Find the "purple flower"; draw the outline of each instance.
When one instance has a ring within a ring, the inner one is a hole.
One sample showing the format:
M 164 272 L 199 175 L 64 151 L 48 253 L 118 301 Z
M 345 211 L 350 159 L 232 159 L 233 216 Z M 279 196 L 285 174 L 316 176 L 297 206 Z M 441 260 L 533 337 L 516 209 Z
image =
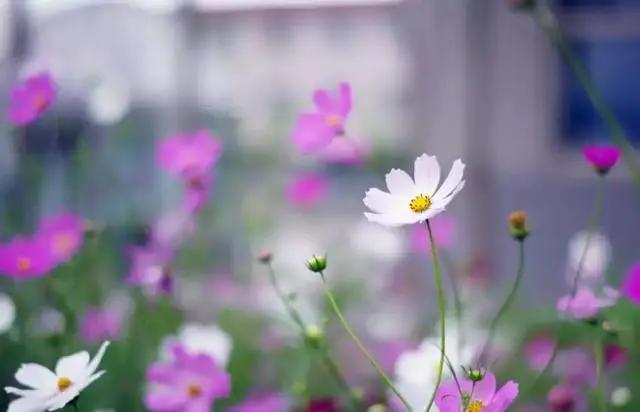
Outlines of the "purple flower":
M 599 145 L 595 144 L 588 144 L 583 149 L 583 155 L 587 162 L 594 167 L 597 172 L 601 174 L 606 174 L 619 160 L 621 153 L 620 149 L 610 144 L 603 144 Z
M 80 334 L 83 340 L 88 343 L 97 343 L 106 340 L 113 340 L 117 339 L 121 332 L 122 328 L 122 317 L 115 311 L 109 308 L 94 307 L 88 309 L 81 318 L 80 323 Z
M 331 398 L 321 398 L 319 399 L 313 399 L 308 402 L 306 410 L 308 412 L 336 412 L 341 411 L 335 399 Z
M 609 344 L 605 346 L 605 365 L 612 368 L 624 366 L 628 360 L 628 355 L 626 349 L 618 345 L 614 344 Z
M 550 362 L 553 355 L 554 348 L 556 344 L 553 338 L 547 335 L 539 335 L 530 340 L 525 347 L 525 358 L 532 369 L 541 370 Z
M 283 412 L 289 410 L 289 401 L 282 393 L 268 393 L 250 397 L 249 399 L 229 409 L 229 412 Z
M 219 158 L 222 152 L 222 141 L 207 130 L 203 129 L 191 134 L 185 133 L 179 133 L 160 141 L 157 146 L 157 160 L 160 167 L 175 175 L 186 177 L 193 176 L 209 172 Z
M 491 372 L 487 372 L 482 380 L 475 383 L 469 380 L 459 380 L 460 388 L 454 380 L 440 386 L 437 391 L 436 396 L 435 403 L 440 412 L 458 412 L 465 406 L 467 411 L 480 411 L 505 412 L 518 395 L 518 384 L 512 381 L 508 382 L 496 391 L 496 381 L 495 377 Z M 464 394 L 464 399 L 460 392 Z M 469 402 L 465 405 L 464 401 Z
M 0 244 L 0 271 L 9 276 L 18 279 L 26 279 L 44 276 L 54 267 L 54 263 L 48 247 L 39 237 L 33 238 L 18 236 L 7 243 Z
M 173 279 L 169 267 L 169 263 L 173 255 L 172 251 L 155 245 L 148 245 L 131 247 L 129 251 L 130 257 L 130 268 L 128 278 L 128 282 L 135 285 L 143 286 L 151 296 L 171 294 L 173 288 Z
M 320 157 L 327 163 L 341 164 L 351 166 L 356 166 L 362 164 L 368 154 L 368 148 L 363 141 L 357 138 L 344 136 L 336 136 L 320 153 Z
M 310 153 L 317 152 L 328 146 L 335 137 L 344 134 L 346 122 L 352 106 L 351 97 L 351 89 L 350 84 L 344 82 L 339 84 L 337 93 L 333 94 L 326 90 L 316 90 L 313 97 L 315 105 L 315 111 L 301 114 L 297 117 L 295 129 L 292 135 L 292 139 L 298 150 L 302 153 Z
M 145 406 L 152 412 L 209 412 L 215 400 L 228 396 L 230 392 L 231 382 L 229 374 L 220 368 L 210 356 L 202 354 L 193 355 L 188 353 L 181 345 L 174 345 L 171 349 L 173 355 L 171 361 L 154 363 L 147 370 L 148 389 L 144 401 Z
M 29 124 L 36 119 L 48 109 L 54 99 L 56 94 L 55 85 L 49 73 L 43 72 L 26 78 L 25 80 L 15 85 L 11 91 L 11 102 L 7 113 L 7 117 L 10 123 L 16 126 L 21 126 Z
M 329 184 L 326 178 L 321 175 L 311 173 L 307 173 L 295 177 L 288 185 L 286 192 L 286 196 L 289 203 L 294 206 L 305 208 L 311 207 L 315 205 L 325 198 L 327 193 Z
M 571 386 L 567 384 L 558 384 L 550 390 L 547 396 L 547 402 L 551 412 L 569 412 L 573 411 L 577 402 L 577 394 L 575 389 Z
M 557 307 L 558 311 L 566 313 L 577 319 L 590 319 L 595 317 L 601 309 L 614 305 L 619 298 L 620 294 L 618 291 L 610 287 L 603 288 L 601 297 L 596 296 L 591 288 L 585 287 L 580 287 L 575 294 L 575 296 L 567 295 L 562 297 L 558 300 Z
M 67 212 L 62 212 L 56 215 L 44 218 L 40 223 L 40 227 L 36 236 L 41 238 L 42 242 L 46 245 L 53 259 L 57 263 L 61 263 L 68 262 L 79 250 L 83 245 L 85 230 L 85 219 Z
M 635 304 L 640 305 L 640 262 L 636 262 L 628 271 L 624 280 L 622 289 L 625 295 Z

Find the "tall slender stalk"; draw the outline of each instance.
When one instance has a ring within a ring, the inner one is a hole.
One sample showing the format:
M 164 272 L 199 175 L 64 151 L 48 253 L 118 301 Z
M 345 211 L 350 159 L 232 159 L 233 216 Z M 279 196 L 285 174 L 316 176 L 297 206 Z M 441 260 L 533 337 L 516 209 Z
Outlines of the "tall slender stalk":
M 326 344 L 321 344 L 317 349 L 320 351 L 322 359 L 328 371 L 333 377 L 344 392 L 352 404 L 353 410 L 357 411 L 360 407 L 360 401 L 354 395 L 342 373 L 337 363 L 332 356 Z M 271 284 L 277 295 L 283 304 L 289 316 L 300 330 L 302 337 L 306 340 L 307 328 L 302 318 L 294 306 L 293 306 L 289 297 L 282 289 L 277 279 L 271 262 L 265 262 Z
M 597 399 L 598 407 L 600 412 L 606 412 L 607 410 L 606 394 L 604 384 L 603 373 L 604 355 L 604 344 L 600 339 L 594 346 L 594 353 L 596 365 L 596 371 L 597 381 L 596 385 L 597 391 Z
M 491 348 L 500 321 L 504 314 L 506 313 L 513 303 L 519 289 L 524 272 L 525 258 L 524 239 L 522 240 L 518 240 L 518 263 L 516 275 L 513 285 L 499 309 L 490 324 L 488 336 L 487 340 L 484 345 L 479 358 L 479 363 L 484 363 L 486 360 L 487 351 Z
M 570 308 L 577 293 L 582 275 L 585 260 L 591 243 L 592 237 L 601 218 L 603 210 L 605 186 L 605 175 L 598 175 L 598 180 L 593 209 L 587 224 L 585 244 L 578 263 L 571 288 L 570 298 L 567 307 Z M 557 356 L 559 349 L 559 344 L 556 342 L 548 362 L 534 380 L 531 386 L 530 390 L 534 389 L 543 376 L 545 376 L 553 364 Z
M 436 395 L 442 379 L 445 358 L 446 350 L 446 301 L 438 257 L 431 227 L 429 220 L 426 220 L 426 224 L 429 237 L 431 251 L 434 270 L 434 280 L 436 287 L 436 291 L 438 299 L 438 303 L 440 320 L 440 335 L 441 333 L 440 347 L 441 353 L 438 368 L 438 372 L 434 389 L 428 404 L 425 409 L 426 412 L 429 412 L 435 400 Z
M 319 272 L 325 294 L 334 312 L 338 318 L 344 330 L 354 342 L 360 351 L 372 366 L 391 391 L 395 394 L 405 407 L 407 411 L 411 412 L 412 408 L 406 399 L 402 395 L 389 377 L 373 356 L 369 353 L 344 316 L 332 292 L 327 283 L 325 275 L 323 271 Z
M 592 80 L 584 64 L 575 54 L 559 26 L 557 19 L 549 7 L 545 0 L 537 0 L 537 5 L 534 11 L 534 17 L 549 39 L 565 60 L 573 72 L 597 111 L 603 120 L 612 138 L 622 151 L 624 161 L 633 176 L 635 185 L 640 187 L 640 167 L 637 162 L 635 152 L 622 126 L 603 97 L 601 92 Z

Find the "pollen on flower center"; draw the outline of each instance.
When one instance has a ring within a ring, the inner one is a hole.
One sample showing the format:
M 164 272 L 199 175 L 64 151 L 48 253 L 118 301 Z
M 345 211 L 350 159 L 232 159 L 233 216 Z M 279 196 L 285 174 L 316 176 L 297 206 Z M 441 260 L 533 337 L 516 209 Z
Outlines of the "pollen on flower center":
M 72 382 L 69 378 L 65 377 L 60 377 L 57 382 L 58 389 L 62 392 L 69 388 L 72 384 Z
M 198 397 L 202 392 L 202 390 L 199 385 L 194 384 L 190 384 L 187 389 L 188 395 L 193 398 Z
M 343 120 L 341 116 L 334 114 L 330 115 L 328 115 L 325 120 L 327 125 L 331 127 L 336 127 L 342 125 Z
M 469 404 L 465 412 L 482 412 L 484 409 L 484 404 L 480 401 L 476 400 L 472 400 Z
M 21 256 L 19 257 L 18 257 L 16 262 L 17 268 L 20 272 L 24 272 L 29 270 L 31 268 L 32 264 L 31 259 L 27 257 Z
M 39 94 L 35 96 L 34 100 L 34 104 L 37 110 L 41 110 L 45 109 L 48 103 L 47 99 L 44 95 L 40 94 Z
M 432 203 L 431 198 L 427 195 L 422 195 L 422 194 L 415 197 L 410 201 L 409 206 L 412 211 L 416 213 L 421 213 L 425 211 L 430 207 Z
M 63 233 L 55 237 L 53 244 L 54 249 L 56 253 L 61 254 L 65 254 L 69 253 L 73 245 L 73 240 L 71 236 L 67 233 Z

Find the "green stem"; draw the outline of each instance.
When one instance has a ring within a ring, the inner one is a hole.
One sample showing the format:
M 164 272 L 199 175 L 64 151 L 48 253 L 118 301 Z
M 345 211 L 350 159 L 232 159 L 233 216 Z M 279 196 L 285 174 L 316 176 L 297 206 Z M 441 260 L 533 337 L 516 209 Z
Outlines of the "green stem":
M 637 162 L 634 149 L 629 140 L 622 126 L 605 100 L 597 87 L 593 82 L 587 69 L 581 61 L 575 54 L 566 38 L 560 28 L 555 16 L 544 0 L 538 0 L 538 7 L 536 7 L 534 14 L 537 22 L 547 35 L 551 42 L 558 50 L 576 76 L 596 110 L 603 120 L 614 142 L 619 146 L 623 153 L 623 159 L 633 176 L 635 184 L 640 188 L 640 168 Z
M 596 366 L 597 382 L 596 386 L 597 390 L 598 407 L 600 412 L 606 412 L 607 410 L 606 394 L 604 384 L 603 374 L 604 354 L 604 347 L 603 343 L 600 339 L 594 346 L 594 351 Z
M 445 267 L 445 271 L 450 275 L 448 277 L 451 283 L 452 293 L 454 301 L 454 313 L 456 321 L 457 336 L 458 348 L 457 346 L 458 353 L 461 353 L 463 346 L 464 348 L 465 341 L 463 323 L 463 307 L 458 283 L 459 277 L 459 272 L 455 269 L 455 265 L 449 254 L 444 251 L 441 251 L 442 258 Z
M 358 410 L 360 406 L 360 401 L 355 397 L 346 380 L 340 370 L 338 365 L 331 355 L 326 344 L 321 343 L 317 348 L 321 353 L 322 359 L 327 369 L 345 393 L 352 404 L 353 410 Z M 269 278 L 273 288 L 285 307 L 290 317 L 300 330 L 303 339 L 306 339 L 306 334 L 307 328 L 296 308 L 292 305 L 291 300 L 282 289 L 278 281 L 271 263 L 266 263 L 268 270 Z
M 512 287 L 490 324 L 488 337 L 480 356 L 478 361 L 483 364 L 486 360 L 487 351 L 491 348 L 500 320 L 512 305 L 516 297 L 524 274 L 525 258 L 524 240 L 518 240 L 518 265 L 515 279 Z
M 405 399 L 379 364 L 371 354 L 367 350 L 349 324 L 336 301 L 333 294 L 326 281 L 325 273 L 320 271 L 320 275 L 325 294 L 334 312 L 338 318 L 344 330 L 354 342 L 360 351 L 369 362 L 384 382 L 403 404 L 407 411 L 412 411 L 411 407 L 407 400 Z
M 439 262 L 436 249 L 436 244 L 433 238 L 433 234 L 429 220 L 426 220 L 426 224 L 428 232 L 434 270 L 434 279 L 438 301 L 440 321 L 440 332 L 441 336 L 440 347 L 441 353 L 438 368 L 438 372 L 434 389 L 428 404 L 425 409 L 425 412 L 429 412 L 434 403 L 437 392 L 442 380 L 446 349 L 446 327 L 445 323 L 446 311 L 446 302 Z

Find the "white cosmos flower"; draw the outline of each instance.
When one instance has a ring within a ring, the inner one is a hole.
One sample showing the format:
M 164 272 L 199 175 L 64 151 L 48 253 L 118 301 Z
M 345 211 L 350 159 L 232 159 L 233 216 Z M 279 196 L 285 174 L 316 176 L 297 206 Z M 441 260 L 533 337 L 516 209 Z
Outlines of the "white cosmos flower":
M 424 154 L 416 159 L 413 179 L 404 171 L 397 169 L 392 169 L 386 176 L 386 182 L 389 193 L 373 188 L 368 190 L 363 201 L 367 207 L 376 213 L 364 213 L 368 220 L 388 226 L 397 226 L 425 221 L 443 211 L 453 198 L 464 187 L 463 173 L 465 165 L 459 158 L 454 163 L 449 174 L 440 186 L 440 167 L 435 156 Z
M 207 325 L 195 323 L 186 323 L 180 329 L 177 336 L 171 337 L 165 341 L 162 349 L 163 355 L 170 356 L 169 345 L 176 342 L 182 345 L 186 351 L 192 354 L 204 354 L 209 356 L 217 362 L 220 366 L 225 367 L 228 362 L 232 347 L 232 340 L 228 333 L 215 325 Z
M 78 396 L 82 390 L 103 375 L 106 371 L 96 371 L 108 345 L 108 341 L 103 343 L 92 361 L 86 351 L 80 352 L 60 358 L 56 365 L 55 373 L 44 366 L 35 363 L 23 364 L 15 374 L 15 379 L 29 389 L 24 389 L 12 387 L 5 387 L 6 392 L 20 397 L 10 403 L 7 412 L 35 412 L 54 411 L 62 408 Z
M 7 331 L 11 328 L 13 324 L 15 319 L 16 311 L 15 305 L 11 298 L 7 294 L 0 293 L 0 333 L 3 333 Z
M 604 234 L 597 231 L 589 232 L 585 230 L 577 233 L 570 238 L 568 249 L 568 281 L 571 286 L 575 280 L 576 275 L 580 270 L 581 280 L 588 286 L 593 286 L 599 283 L 602 279 L 608 267 L 611 260 L 611 245 L 608 239 Z

